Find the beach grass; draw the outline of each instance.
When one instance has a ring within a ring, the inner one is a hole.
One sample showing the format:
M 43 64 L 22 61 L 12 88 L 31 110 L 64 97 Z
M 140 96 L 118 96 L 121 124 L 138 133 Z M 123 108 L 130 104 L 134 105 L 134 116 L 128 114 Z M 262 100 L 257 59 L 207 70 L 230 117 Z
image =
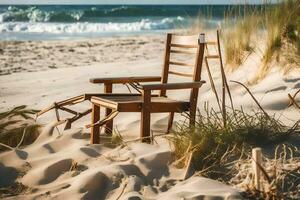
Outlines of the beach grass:
M 300 53 L 299 49 L 300 37 L 299 33 L 300 27 L 300 0 L 287 0 L 282 2 L 277 5 L 272 7 L 266 11 L 262 17 L 262 25 L 266 33 L 265 46 L 262 59 L 261 65 L 254 80 L 252 82 L 256 83 L 258 81 L 264 78 L 274 66 L 279 66 L 285 73 L 290 71 L 295 68 L 299 68 L 300 64 Z
M 294 126 L 290 127 L 286 126 L 282 123 L 274 116 L 269 116 L 261 111 L 254 111 L 250 114 L 245 112 L 241 109 L 227 112 L 227 124 L 224 128 L 223 120 L 220 114 L 212 109 L 206 109 L 205 113 L 199 113 L 196 122 L 195 126 L 191 127 L 186 122 L 177 123 L 171 134 L 168 138 L 173 147 L 174 157 L 174 165 L 180 168 L 186 167 L 189 156 L 192 155 L 192 166 L 198 175 L 203 176 L 242 188 L 246 191 L 246 196 L 256 199 L 265 199 L 255 197 L 265 197 L 269 195 L 275 197 L 284 195 L 288 196 L 290 195 L 285 187 L 284 191 L 278 192 L 280 189 L 279 185 L 288 185 L 293 180 L 293 176 L 289 177 L 289 172 L 294 173 L 297 171 L 297 164 L 300 158 L 299 150 L 295 147 L 288 148 L 287 152 L 295 151 L 294 157 L 284 157 L 288 162 L 282 164 L 282 158 L 271 158 L 265 157 L 268 166 L 266 174 L 271 181 L 267 184 L 269 188 L 264 191 L 257 191 L 252 181 L 245 178 L 253 178 L 251 163 L 251 149 L 255 147 L 260 147 L 263 149 L 273 149 L 278 145 L 286 144 L 291 138 L 300 136 L 300 126 L 298 121 Z M 283 155 L 283 153 L 277 149 L 276 155 Z M 292 192 L 297 193 L 297 188 L 294 187 Z M 289 162 L 292 165 L 284 165 Z M 273 175 L 275 170 L 277 177 Z
M 14 148 L 18 145 L 27 145 L 33 143 L 39 135 L 39 129 L 41 126 L 35 122 L 34 117 L 33 119 L 34 114 L 39 110 L 29 109 L 25 107 L 27 106 L 23 105 L 14 108 L 8 111 L 0 113 L 0 143 L 5 144 L 0 146 L 0 151 L 8 149 L 4 145 Z
M 225 58 L 228 69 L 232 71 L 236 69 L 245 62 L 247 58 L 255 49 L 255 44 L 254 38 L 255 32 L 260 24 L 259 12 L 255 9 L 248 8 L 244 8 L 245 13 L 241 16 L 242 15 L 232 14 L 230 10 L 225 15 L 224 21 L 222 25 L 223 29 L 222 36 L 225 53 Z
M 170 140 L 174 146 L 174 154 L 177 159 L 187 155 L 186 154 L 187 149 L 194 151 L 196 167 L 198 170 L 202 170 L 210 163 L 218 162 L 228 148 L 238 145 L 237 149 L 245 147 L 272 145 L 284 142 L 292 135 L 300 133 L 300 126 L 291 127 L 287 127 L 274 117 L 271 117 L 260 111 L 253 111 L 252 115 L 240 110 L 236 110 L 227 112 L 227 125 L 224 127 L 222 118 L 219 113 L 212 109 L 210 110 L 206 110 L 205 114 L 199 113 L 197 121 L 194 127 L 190 127 L 187 123 L 178 123 L 176 127 L 172 132 Z M 212 147 L 219 149 L 213 157 L 209 157 L 210 161 L 203 159 L 211 153 Z
M 258 7 L 247 6 L 246 4 L 239 7 L 234 7 L 234 9 L 228 9 L 224 14 L 224 18 L 221 24 L 222 34 L 222 44 L 224 51 L 224 56 L 227 70 L 233 71 L 239 68 L 248 59 L 251 54 L 255 53 L 260 59 L 261 63 L 256 76 L 252 82 L 255 83 L 263 79 L 273 67 L 280 66 L 280 68 L 286 72 L 290 71 L 291 69 L 299 67 L 300 63 L 300 0 L 285 0 L 274 4 L 268 2 Z M 210 18 L 202 16 L 191 27 L 191 31 L 194 32 L 208 28 L 203 23 Z

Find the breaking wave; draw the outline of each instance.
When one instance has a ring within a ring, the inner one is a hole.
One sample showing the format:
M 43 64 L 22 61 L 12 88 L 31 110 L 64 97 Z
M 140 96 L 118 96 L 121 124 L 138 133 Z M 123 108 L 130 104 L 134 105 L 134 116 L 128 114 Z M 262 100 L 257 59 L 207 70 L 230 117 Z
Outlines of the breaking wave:
M 162 8 L 157 7 L 133 6 L 11 6 L 5 7 L 1 6 L 0 9 L 0 23 L 7 22 L 99 22 L 102 18 L 117 17 L 143 17 L 147 16 L 174 17 L 177 15 L 174 11 Z
M 120 22 L 122 23 L 117 22 L 99 23 L 86 22 L 66 23 L 57 23 L 35 22 L 14 22 L 0 23 L 0 32 L 21 32 L 44 33 L 90 33 L 113 32 L 134 32 L 146 30 L 158 30 L 171 29 L 175 26 L 177 22 L 184 20 L 182 17 L 178 17 L 176 18 L 166 18 L 159 20 L 154 21 L 147 19 L 143 19 L 139 21 L 131 22 Z

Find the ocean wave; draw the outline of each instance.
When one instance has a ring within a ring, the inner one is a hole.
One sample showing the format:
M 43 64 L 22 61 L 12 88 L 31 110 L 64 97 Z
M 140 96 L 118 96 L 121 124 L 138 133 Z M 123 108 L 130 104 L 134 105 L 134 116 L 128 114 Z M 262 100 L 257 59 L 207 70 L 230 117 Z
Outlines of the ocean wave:
M 116 23 L 112 22 L 104 23 L 91 23 L 87 22 L 67 23 L 56 23 L 34 22 L 8 22 L 0 24 L 0 32 L 17 32 L 40 33 L 92 33 L 115 32 L 134 32 L 146 30 L 156 30 L 171 29 L 176 26 L 176 22 L 184 20 L 181 16 L 176 18 L 164 18 L 161 20 L 156 21 L 152 21 L 148 19 L 143 19 L 139 21 L 126 23 Z
M 181 10 L 176 10 L 176 7 L 167 9 L 163 7 L 141 6 L 76 6 L 12 6 L 6 7 L 0 6 L 0 23 L 7 22 L 98 22 L 105 19 L 102 18 L 119 17 L 137 17 L 141 18 L 146 17 L 175 17 L 182 14 L 184 16 L 186 13 Z
M 0 13 L 0 23 L 7 22 L 75 22 L 80 21 L 84 14 L 84 11 L 80 10 L 71 10 L 67 11 L 63 10 L 42 10 L 35 6 L 23 7 L 19 7 L 9 6 L 8 8 Z

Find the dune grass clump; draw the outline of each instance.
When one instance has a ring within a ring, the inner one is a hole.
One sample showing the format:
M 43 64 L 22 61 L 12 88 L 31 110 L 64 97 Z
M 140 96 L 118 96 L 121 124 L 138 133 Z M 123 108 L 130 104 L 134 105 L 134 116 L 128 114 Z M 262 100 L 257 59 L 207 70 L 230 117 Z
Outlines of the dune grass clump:
M 243 17 L 233 20 L 226 18 L 223 26 L 228 28 L 225 28 L 222 34 L 225 57 L 226 62 L 227 66 L 230 70 L 234 70 L 238 68 L 242 64 L 244 63 L 247 58 L 254 50 L 255 46 L 253 43 L 253 34 L 259 24 L 258 17 L 253 13 L 245 18 Z
M 39 135 L 39 131 L 40 125 L 35 122 L 33 115 L 39 111 L 32 109 L 27 109 L 26 106 L 18 106 L 9 111 L 4 112 L 0 113 L 0 143 L 5 144 L 0 146 L 0 151 L 8 149 L 4 145 L 14 148 L 22 141 L 20 145 L 25 145 L 30 144 L 35 141 L 35 140 Z
M 231 71 L 236 69 L 243 64 L 252 53 L 255 53 L 260 59 L 261 63 L 256 76 L 251 82 L 255 83 L 264 78 L 272 68 L 279 65 L 284 72 L 286 73 L 300 66 L 300 0 L 283 0 L 275 3 L 268 1 L 261 5 L 250 6 L 246 4 L 237 6 L 229 7 L 224 14 L 224 19 L 221 24 L 222 34 L 222 45 L 224 49 L 224 55 L 226 63 L 226 68 Z M 195 20 L 191 25 L 190 31 L 194 33 L 213 28 L 207 25 L 211 18 L 209 15 L 205 16 L 202 15 Z
M 255 82 L 264 78 L 277 61 L 286 73 L 292 68 L 299 67 L 300 63 L 300 0 L 282 0 L 284 1 L 279 1 L 275 4 L 271 4 L 267 2 L 264 5 L 251 7 L 252 6 L 243 5 L 227 10 L 224 14 L 225 16 L 222 25 L 222 35 L 225 59 L 227 68 L 232 71 L 236 69 L 240 66 L 247 60 L 248 56 L 254 52 L 258 54 L 261 58 L 261 65 L 257 73 L 257 77 L 252 81 Z
M 205 114 L 199 113 L 195 126 L 191 127 L 185 122 L 179 123 L 168 138 L 174 150 L 174 164 L 178 167 L 187 167 L 188 170 L 191 164 L 197 175 L 208 177 L 234 186 L 243 190 L 242 196 L 246 199 L 298 199 L 300 196 L 300 178 L 299 180 L 300 169 L 299 165 L 300 159 L 300 154 L 299 147 L 291 145 L 289 141 L 299 138 L 300 134 L 300 121 L 298 121 L 291 127 L 286 126 L 273 116 L 268 115 L 259 104 L 260 111 L 254 111 L 250 114 L 236 109 L 226 112 L 226 126 L 221 115 L 213 110 L 205 109 Z M 252 166 L 251 149 L 254 147 L 260 147 L 268 152 L 275 150 L 274 156 L 270 158 L 270 153 L 263 157 L 263 162 L 261 166 L 262 174 L 262 182 L 263 188 L 259 190 L 255 188 L 253 171 Z
M 201 175 L 215 179 L 227 180 L 231 178 L 230 176 L 232 168 L 231 167 L 232 163 L 246 155 L 245 153 L 250 151 L 251 147 L 255 147 L 278 144 L 288 140 L 293 135 L 300 135 L 300 127 L 298 123 L 293 127 L 288 127 L 284 125 L 274 117 L 270 117 L 261 111 L 256 111 L 249 115 L 242 110 L 234 110 L 234 112 L 227 112 L 227 124 L 224 128 L 222 117 L 212 109 L 203 115 L 199 114 L 197 121 L 194 127 L 189 127 L 188 124 L 184 123 L 177 124 L 177 127 L 172 131 L 172 135 L 168 138 L 174 148 L 174 154 L 177 166 L 182 168 L 185 164 L 186 158 L 193 151 L 193 166 Z
M 284 72 L 288 72 L 290 65 L 296 64 L 294 66 L 299 66 L 300 52 L 300 37 L 299 33 L 300 29 L 300 0 L 287 0 L 283 1 L 277 5 L 268 9 L 262 19 L 262 24 L 266 32 L 266 36 L 265 49 L 263 53 L 262 64 L 259 70 L 257 79 L 259 80 L 265 77 L 270 70 L 274 60 L 278 63 L 283 59 L 287 62 L 282 63 Z
M 274 155 L 270 158 L 270 156 L 262 156 L 262 166 L 263 171 L 261 181 L 261 189 L 259 190 L 256 188 L 253 180 L 254 176 L 252 167 L 253 161 L 250 155 L 245 159 L 241 159 L 234 163 L 233 168 L 238 172 L 227 183 L 236 187 L 243 189 L 244 192 L 242 194 L 245 199 L 269 200 L 286 199 L 299 199 L 300 195 L 300 182 L 299 178 L 300 170 L 299 164 L 300 160 L 300 153 L 299 149 L 295 146 L 288 144 L 282 144 L 277 146 L 274 151 Z

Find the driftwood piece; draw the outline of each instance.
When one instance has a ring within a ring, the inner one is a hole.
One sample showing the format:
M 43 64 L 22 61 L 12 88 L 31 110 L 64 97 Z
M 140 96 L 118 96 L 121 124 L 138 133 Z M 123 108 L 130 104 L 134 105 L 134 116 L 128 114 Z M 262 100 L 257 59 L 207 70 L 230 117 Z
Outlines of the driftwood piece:
M 262 155 L 261 148 L 255 148 L 253 149 L 252 150 L 252 162 L 254 178 L 254 183 L 255 187 L 257 190 L 261 190 L 261 168 L 260 168 L 262 165 Z

